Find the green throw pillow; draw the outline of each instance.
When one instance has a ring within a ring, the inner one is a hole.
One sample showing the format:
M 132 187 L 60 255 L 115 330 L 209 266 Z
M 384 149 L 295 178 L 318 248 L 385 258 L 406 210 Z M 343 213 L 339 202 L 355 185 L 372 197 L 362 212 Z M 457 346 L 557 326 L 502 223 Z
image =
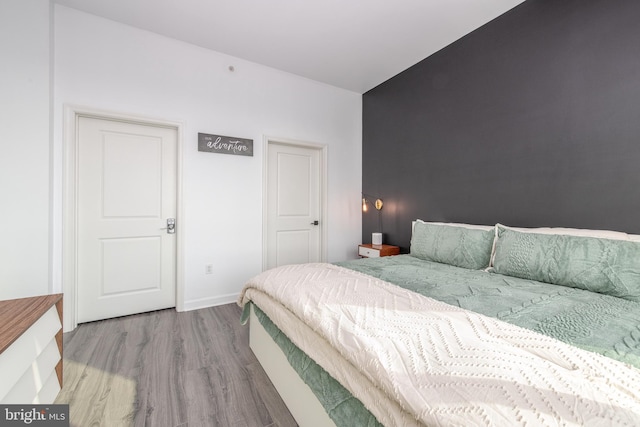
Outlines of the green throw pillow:
M 447 264 L 469 269 L 483 269 L 489 266 L 494 236 L 494 230 L 472 229 L 449 225 L 433 224 L 415 221 L 411 242 L 410 255 L 425 260 Z
M 598 238 L 561 235 L 550 235 L 520 232 L 497 225 L 495 251 L 493 263 L 493 271 L 500 274 L 581 289 L 640 302 L 640 244 L 636 242 Z

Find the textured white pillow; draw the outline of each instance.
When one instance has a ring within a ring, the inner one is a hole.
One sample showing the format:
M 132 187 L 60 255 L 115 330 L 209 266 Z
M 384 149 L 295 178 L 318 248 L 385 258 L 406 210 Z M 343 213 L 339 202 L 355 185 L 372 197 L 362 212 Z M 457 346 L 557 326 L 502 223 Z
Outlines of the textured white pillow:
M 604 230 L 577 229 L 573 228 L 548 227 L 532 228 L 511 227 L 500 224 L 495 224 L 501 226 L 504 228 L 521 232 L 525 232 L 543 234 L 552 234 L 565 235 L 589 237 L 606 238 L 616 240 L 631 240 L 629 235 L 623 232 Z
M 412 221 L 412 232 L 416 222 L 420 222 L 430 224 L 439 225 L 443 225 L 456 226 L 471 229 L 476 229 L 485 230 L 485 231 L 494 229 L 495 226 L 481 225 L 470 224 L 462 223 L 452 223 L 436 222 L 432 222 L 424 221 L 420 219 L 416 219 L 418 220 Z

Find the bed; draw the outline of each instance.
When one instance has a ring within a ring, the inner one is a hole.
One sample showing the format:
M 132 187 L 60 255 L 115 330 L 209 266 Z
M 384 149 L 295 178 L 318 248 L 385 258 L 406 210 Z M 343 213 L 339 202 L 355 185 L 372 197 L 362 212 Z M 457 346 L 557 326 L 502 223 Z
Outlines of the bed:
M 640 425 L 640 244 L 637 237 L 622 233 L 559 229 L 516 229 L 499 225 L 488 227 L 416 221 L 409 255 L 348 261 L 336 265 L 312 264 L 279 267 L 256 276 L 245 286 L 238 302 L 244 307 L 243 320 L 250 319 L 250 345 L 299 424 L 350 426 L 400 425 Z

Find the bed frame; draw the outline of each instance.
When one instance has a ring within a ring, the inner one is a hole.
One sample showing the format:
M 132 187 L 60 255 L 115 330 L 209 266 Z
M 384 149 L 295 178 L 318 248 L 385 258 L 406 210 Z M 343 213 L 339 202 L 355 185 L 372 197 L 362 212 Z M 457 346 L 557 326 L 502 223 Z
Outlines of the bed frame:
M 250 329 L 249 335 L 250 347 L 299 426 L 326 426 L 335 427 L 335 423 L 331 420 L 321 404 L 312 391 L 299 376 L 289 363 L 284 353 L 264 328 L 255 314 L 253 304 L 251 306 L 249 325 Z

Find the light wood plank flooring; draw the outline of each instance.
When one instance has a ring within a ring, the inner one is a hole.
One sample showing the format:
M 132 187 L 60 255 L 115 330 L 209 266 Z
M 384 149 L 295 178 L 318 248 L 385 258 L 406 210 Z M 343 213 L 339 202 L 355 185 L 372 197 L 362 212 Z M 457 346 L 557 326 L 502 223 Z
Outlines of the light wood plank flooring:
M 295 422 L 248 346 L 248 327 L 239 324 L 240 308 L 232 304 L 199 310 L 179 313 L 172 309 L 83 324 L 74 331 L 64 335 L 64 386 L 55 403 L 70 403 L 71 426 L 150 426 L 154 427 L 175 426 L 185 427 L 224 426 L 297 426 Z

